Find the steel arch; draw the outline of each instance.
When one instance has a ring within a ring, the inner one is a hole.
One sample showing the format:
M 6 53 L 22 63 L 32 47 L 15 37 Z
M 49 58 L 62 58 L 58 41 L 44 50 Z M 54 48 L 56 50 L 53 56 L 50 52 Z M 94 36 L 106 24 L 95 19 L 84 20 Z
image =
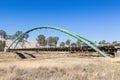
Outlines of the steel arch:
M 104 53 L 104 52 L 100 51 L 97 47 L 95 47 L 94 42 L 91 41 L 86 38 L 82 36 L 81 36 L 80 35 L 73 32 L 58 27 L 53 27 L 53 26 L 42 26 L 42 27 L 38 27 L 28 30 L 20 35 L 10 44 L 9 47 L 6 49 L 6 51 L 9 51 L 9 49 L 11 48 L 12 45 L 13 45 L 15 42 L 16 44 L 15 47 L 16 47 L 20 39 L 24 37 L 24 35 L 26 35 L 28 33 L 32 31 L 33 31 L 38 29 L 53 29 L 53 30 L 61 31 L 62 32 L 67 34 L 77 39 L 82 41 L 82 42 L 86 43 L 90 47 L 99 53 L 101 56 L 103 56 L 103 57 L 107 57 L 107 54 Z M 17 42 L 17 43 L 16 43 Z

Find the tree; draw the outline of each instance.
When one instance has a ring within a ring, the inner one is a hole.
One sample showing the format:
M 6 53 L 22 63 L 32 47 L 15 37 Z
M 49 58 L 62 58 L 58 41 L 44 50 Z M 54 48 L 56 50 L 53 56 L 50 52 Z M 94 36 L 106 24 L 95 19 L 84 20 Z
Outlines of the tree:
M 119 44 L 118 43 L 117 41 L 113 41 L 112 44 L 113 45 Z
M 103 40 L 99 42 L 99 45 L 110 45 L 112 43 L 108 42 L 105 42 L 107 41 Z
M 20 31 L 15 31 L 17 32 L 13 35 L 13 39 L 17 38 L 17 37 L 24 32 Z M 23 38 L 20 40 L 22 43 Z
M 59 39 L 60 38 L 56 36 L 54 37 L 53 38 L 53 42 L 55 47 L 56 47 Z
M 61 42 L 60 45 L 60 47 L 65 47 L 65 42 Z
M 68 39 L 66 42 L 66 44 L 69 48 L 71 43 L 71 42 L 72 41 Z
M 36 39 L 39 45 L 41 46 L 45 46 L 46 44 L 46 39 L 44 35 L 43 34 L 39 34 L 41 35 L 38 35 L 37 39 Z
M 24 39 L 26 39 L 30 36 L 28 34 L 24 35 L 19 39 L 19 42 L 22 42 L 20 43 L 22 48 L 25 46 L 26 45 L 24 45 L 26 40 Z M 23 32 L 18 30 L 18 32 L 17 30 L 15 34 L 11 36 L 12 39 L 16 39 L 17 37 L 23 33 Z
M 7 37 L 7 35 L 5 31 L 4 30 L 0 30 L 0 34 L 1 38 L 2 38 L 6 39 Z
M 107 41 L 103 40 L 98 43 L 100 44 L 106 44 L 106 42 Z
M 14 36 L 12 35 L 7 35 L 7 39 L 13 40 L 14 38 Z
M 78 39 L 76 43 L 77 47 L 80 47 L 83 43 L 79 40 Z
M 1 40 L 0 41 L 0 51 L 4 51 L 5 45 L 6 47 L 6 42 Z
M 29 34 L 25 34 L 27 35 L 24 35 L 24 39 L 26 39 L 27 40 L 29 36 Z
M 53 37 L 51 36 L 47 38 L 47 45 L 49 46 L 53 46 Z
M 19 35 L 23 33 L 24 32 L 17 30 L 19 31 L 15 31 L 17 32 L 13 35 L 13 39 L 17 38 Z M 29 36 L 29 34 L 24 35 L 19 41 L 22 42 L 25 40 L 23 39 L 27 39 Z
M 55 36 L 57 37 L 53 37 L 51 36 L 47 38 L 47 45 L 51 46 L 55 46 L 56 48 L 59 38 L 60 37 Z
M 71 43 L 71 47 L 76 47 L 78 45 L 75 43 Z
M 86 43 L 82 42 L 82 46 L 88 46 Z

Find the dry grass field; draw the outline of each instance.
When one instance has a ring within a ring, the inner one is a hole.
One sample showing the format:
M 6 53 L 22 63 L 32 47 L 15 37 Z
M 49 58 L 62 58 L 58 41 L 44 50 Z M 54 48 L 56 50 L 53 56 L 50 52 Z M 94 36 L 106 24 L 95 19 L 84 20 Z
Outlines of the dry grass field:
M 120 80 L 120 59 L 118 58 L 113 58 L 91 57 L 64 57 L 60 58 L 53 58 L 41 59 L 37 58 L 33 59 L 0 59 L 0 80 Z

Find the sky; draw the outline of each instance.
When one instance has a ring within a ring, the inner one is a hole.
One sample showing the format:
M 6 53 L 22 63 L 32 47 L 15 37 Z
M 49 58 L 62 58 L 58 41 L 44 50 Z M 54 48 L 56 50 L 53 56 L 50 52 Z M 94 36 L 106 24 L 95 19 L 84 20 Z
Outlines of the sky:
M 17 30 L 21 30 L 24 32 L 32 28 L 40 26 L 53 26 L 63 28 L 74 32 L 86 37 L 87 38 L 93 41 L 97 41 L 104 40 L 112 42 L 113 41 L 120 41 L 120 1 L 118 0 L 0 0 L 0 29 L 4 30 L 8 33 L 6 34 L 14 34 Z M 36 35 L 34 32 L 31 39 Z

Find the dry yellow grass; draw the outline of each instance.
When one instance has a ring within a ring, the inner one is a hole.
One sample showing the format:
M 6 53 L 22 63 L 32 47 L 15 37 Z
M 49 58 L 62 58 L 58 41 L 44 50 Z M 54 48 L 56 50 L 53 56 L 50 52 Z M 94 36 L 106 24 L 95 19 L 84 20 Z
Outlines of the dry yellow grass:
M 120 59 L 118 58 L 98 58 L 90 57 L 92 58 L 85 57 L 87 58 L 77 57 L 62 57 L 64 58 L 59 58 L 41 59 L 27 59 L 23 60 L 19 59 L 0 60 L 0 80 L 120 80 Z

